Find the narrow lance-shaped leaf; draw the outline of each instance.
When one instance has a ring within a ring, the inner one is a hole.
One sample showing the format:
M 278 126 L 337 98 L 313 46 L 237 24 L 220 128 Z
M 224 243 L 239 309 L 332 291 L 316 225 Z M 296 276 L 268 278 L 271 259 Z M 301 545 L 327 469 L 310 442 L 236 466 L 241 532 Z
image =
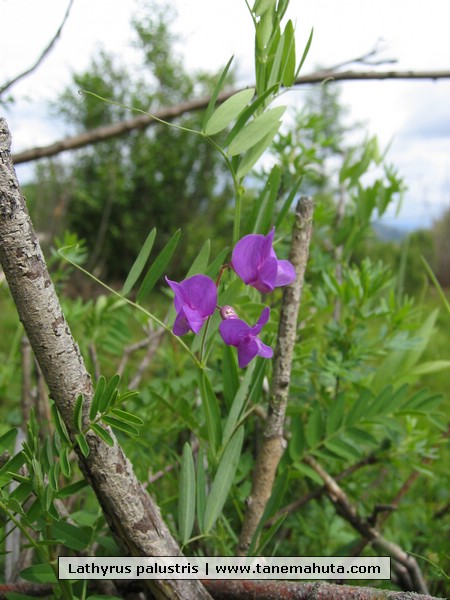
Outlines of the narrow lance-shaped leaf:
M 109 414 L 102 417 L 102 421 L 106 424 L 114 428 L 134 436 L 139 435 L 139 430 L 135 426 L 111 416 Z
M 202 130 L 204 131 L 206 125 L 210 117 L 213 112 L 219 93 L 223 86 L 226 77 L 229 70 L 234 57 L 232 56 L 229 60 L 222 72 L 218 81 L 214 89 L 212 94 L 208 105 L 203 117 Z
M 294 84 L 295 78 L 295 66 L 296 59 L 295 44 L 294 27 L 291 20 L 289 20 L 286 26 L 283 37 L 284 37 L 282 68 L 281 73 L 281 81 L 284 87 L 290 87 Z
M 201 374 L 201 388 L 202 404 L 204 412 L 209 441 L 214 455 L 217 453 L 221 440 L 221 422 L 219 406 L 213 389 L 208 377 L 203 370 Z
M 13 446 L 14 442 L 17 435 L 18 430 L 14 428 L 15 429 L 11 429 L 4 434 L 0 437 L 0 453 L 3 453 L 6 449 L 14 447 Z
M 102 413 L 105 412 L 112 403 L 115 398 L 115 393 L 120 382 L 120 375 L 116 373 L 110 380 L 106 386 L 103 393 L 100 398 L 98 404 L 98 412 Z
M 206 479 L 203 454 L 201 446 L 198 451 L 197 458 L 197 473 L 196 494 L 197 514 L 197 518 L 199 526 L 201 532 L 203 532 L 203 527 L 206 504 Z
M 104 376 L 100 376 L 97 382 L 95 389 L 94 394 L 92 398 L 90 409 L 89 416 L 91 420 L 94 420 L 96 416 L 99 409 L 100 398 L 102 397 L 106 387 L 106 380 Z
M 74 425 L 77 432 L 81 432 L 82 428 L 82 410 L 84 402 L 84 398 L 82 394 L 80 394 L 77 399 L 76 402 L 74 410 L 73 419 Z
M 85 457 L 89 456 L 90 450 L 87 441 L 85 437 L 82 433 L 75 434 L 75 438 L 82 453 Z
M 243 153 L 256 144 L 272 131 L 276 125 L 278 125 L 281 118 L 285 111 L 286 106 L 279 106 L 268 110 L 255 118 L 247 124 L 236 136 L 230 144 L 228 148 L 228 154 L 232 156 Z
M 220 515 L 227 498 L 234 479 L 239 460 L 241 453 L 244 436 L 244 429 L 241 425 L 230 440 L 223 453 L 215 476 L 211 487 L 211 491 L 207 499 L 205 512 L 204 525 L 204 533 L 209 532 Z
M 217 134 L 228 126 L 233 120 L 237 118 L 254 96 L 255 91 L 254 88 L 249 88 L 238 92 L 229 98 L 214 111 L 207 123 L 205 129 L 205 134 L 209 136 Z
M 253 167 L 272 142 L 279 129 L 281 122 L 277 122 L 267 135 L 254 146 L 250 150 L 250 151 L 243 156 L 239 163 L 236 173 L 236 175 L 239 180 L 243 178 Z
M 140 302 L 151 292 L 156 283 L 163 274 L 177 246 L 181 231 L 177 230 L 155 260 L 146 275 L 139 290 L 137 297 L 137 301 Z
M 181 465 L 179 484 L 179 495 L 178 512 L 179 532 L 181 541 L 183 545 L 187 543 L 191 536 L 194 523 L 195 512 L 196 483 L 194 462 L 191 448 L 189 444 L 185 443 L 183 450 Z
M 313 37 L 314 29 L 312 28 L 306 45 L 301 59 L 295 74 L 295 79 L 297 78 L 306 59 L 312 42 Z
M 104 429 L 104 428 L 97 424 L 91 424 L 91 429 L 106 443 L 110 446 L 114 446 L 114 441 L 109 432 Z
M 146 239 L 130 271 L 123 285 L 122 294 L 127 295 L 131 290 L 142 272 L 148 259 L 153 246 L 156 235 L 156 228 L 153 228 Z

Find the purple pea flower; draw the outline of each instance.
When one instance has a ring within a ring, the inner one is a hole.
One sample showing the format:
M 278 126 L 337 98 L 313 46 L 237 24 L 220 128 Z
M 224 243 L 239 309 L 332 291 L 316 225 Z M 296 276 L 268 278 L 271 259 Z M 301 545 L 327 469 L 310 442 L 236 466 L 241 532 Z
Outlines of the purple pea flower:
M 269 319 L 270 312 L 270 308 L 266 307 L 262 312 L 256 324 L 252 327 L 237 317 L 233 309 L 228 306 L 223 306 L 220 311 L 221 316 L 224 320 L 220 323 L 219 330 L 221 336 L 225 343 L 238 348 L 238 363 L 240 368 L 246 367 L 255 356 L 261 356 L 265 358 L 270 358 L 274 355 L 272 348 L 266 345 L 257 337 L 260 332 Z
M 179 283 L 169 280 L 166 276 L 166 281 L 175 294 L 174 303 L 177 314 L 173 328 L 173 333 L 178 336 L 181 336 L 192 330 L 196 334 L 199 332 L 207 318 L 213 314 L 217 305 L 217 288 L 213 280 L 204 275 L 195 275 Z
M 295 280 L 296 276 L 295 270 L 292 264 L 286 260 L 278 260 L 272 245 L 274 236 L 275 229 L 273 227 L 268 235 L 264 236 L 260 234 L 250 234 L 243 237 L 236 245 L 232 254 L 231 264 L 234 270 L 243 281 L 263 293 L 269 293 L 276 287 L 284 286 L 291 283 Z

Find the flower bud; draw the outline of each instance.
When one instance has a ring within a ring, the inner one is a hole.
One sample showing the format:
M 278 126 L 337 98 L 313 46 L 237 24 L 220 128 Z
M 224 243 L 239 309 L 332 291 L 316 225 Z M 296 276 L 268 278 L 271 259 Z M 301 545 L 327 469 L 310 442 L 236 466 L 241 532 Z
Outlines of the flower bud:
M 234 319 L 238 319 L 239 318 L 233 307 L 229 305 L 224 305 L 224 306 L 220 308 L 220 315 L 222 320 Z

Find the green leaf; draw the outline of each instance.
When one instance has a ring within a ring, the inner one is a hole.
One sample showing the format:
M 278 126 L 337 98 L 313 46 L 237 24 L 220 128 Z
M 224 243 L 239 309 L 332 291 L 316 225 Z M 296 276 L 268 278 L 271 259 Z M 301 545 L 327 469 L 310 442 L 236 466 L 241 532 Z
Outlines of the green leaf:
M 109 407 L 113 405 L 114 401 L 117 397 L 116 392 L 121 378 L 119 374 L 116 374 L 110 379 L 105 388 L 98 402 L 98 412 L 103 413 L 107 411 Z
M 73 421 L 75 429 L 78 433 L 82 431 L 82 410 L 84 401 L 84 397 L 81 393 L 77 398 L 75 405 L 73 417 Z
M 291 190 L 283 204 L 277 216 L 275 224 L 276 230 L 280 227 L 286 216 L 295 198 L 298 193 L 300 186 L 302 182 L 302 178 L 299 178 Z
M 211 116 L 214 110 L 219 93 L 223 86 L 226 77 L 229 70 L 234 57 L 232 56 L 229 60 L 222 72 L 218 81 L 214 89 L 212 94 L 208 105 L 204 114 L 202 125 L 202 131 L 204 131 L 205 127 Z
M 96 384 L 95 391 L 92 399 L 90 408 L 89 415 L 91 421 L 95 419 L 97 414 L 99 411 L 99 405 L 101 397 L 102 397 L 106 387 L 106 379 L 102 374 L 99 378 Z
M 254 202 L 250 215 L 248 219 L 245 231 L 249 233 L 258 233 L 267 234 L 271 224 L 273 216 L 274 208 L 281 182 L 281 168 L 276 164 L 272 169 L 266 184 L 258 197 Z
M 264 93 L 259 96 L 252 102 L 250 106 L 245 109 L 239 117 L 229 133 L 224 143 L 223 147 L 227 148 L 234 139 L 243 128 L 245 124 L 256 111 L 260 108 L 264 106 L 267 99 L 278 89 L 277 84 L 271 88 L 267 89 Z
M 293 462 L 299 462 L 307 448 L 306 438 L 302 419 L 300 415 L 296 415 L 292 418 L 291 427 L 291 436 L 288 447 L 289 455 Z
M 276 0 L 255 0 L 254 7 L 253 5 L 252 11 L 255 15 L 256 17 L 260 17 L 266 12 L 274 9 L 276 2 Z
M 223 344 L 222 372 L 223 384 L 223 392 L 225 401 L 228 407 L 230 407 L 238 389 L 239 389 L 239 376 L 236 358 L 235 359 L 235 354 L 227 344 Z
M 68 548 L 75 551 L 82 551 L 86 549 L 90 543 L 90 539 L 82 529 L 77 526 L 73 525 L 62 520 L 52 523 L 52 530 L 54 538 L 64 544 Z
M 296 72 L 295 74 L 294 81 L 296 80 L 300 72 L 309 52 L 313 37 L 314 29 L 315 28 L 312 28 L 306 45 L 301 59 Z
M 99 425 L 95 423 L 91 425 L 91 429 L 106 443 L 111 447 L 114 446 L 114 440 L 109 433 L 109 432 Z
M 228 147 L 228 155 L 234 156 L 245 152 L 254 146 L 273 131 L 275 127 L 278 129 L 281 122 L 280 120 L 286 109 L 286 106 L 279 106 L 268 110 L 255 118 L 244 126 L 242 130 L 237 134 Z
M 65 487 L 59 490 L 58 491 L 55 496 L 56 497 L 61 499 L 70 497 L 78 493 L 82 489 L 88 486 L 87 480 L 81 480 Z
M 18 430 L 14 428 L 8 431 L 0 437 L 0 453 L 2 453 L 6 450 L 12 450 L 17 434 Z
M 6 600 L 35 600 L 36 597 L 34 596 L 29 595 L 15 592 L 5 592 L 5 596 Z
M 338 456 L 338 457 L 351 460 L 355 460 L 359 458 L 361 454 L 354 446 L 340 439 L 333 439 L 331 440 L 325 440 L 324 446 Z
M 125 297 L 131 290 L 141 274 L 145 266 L 153 246 L 156 235 L 156 228 L 153 228 L 146 239 L 130 271 L 124 283 L 122 290 L 122 293 Z
M 66 446 L 61 449 L 60 456 L 61 471 L 66 478 L 69 478 L 71 473 L 71 467 L 69 459 L 69 448 Z
M 200 447 L 198 452 L 197 459 L 197 479 L 196 492 L 197 514 L 197 518 L 200 530 L 203 532 L 203 527 L 206 503 L 206 477 L 204 465 L 204 460 L 202 448 Z
M 122 421 L 138 426 L 143 426 L 144 422 L 141 418 L 127 411 L 121 409 L 115 408 L 110 411 L 110 414 Z
M 339 394 L 336 400 L 331 407 L 326 419 L 326 432 L 327 436 L 330 436 L 336 432 L 341 426 L 344 420 L 345 412 L 345 394 Z
M 182 456 L 179 485 L 178 520 L 181 543 L 185 545 L 190 539 L 194 524 L 195 514 L 196 485 L 194 461 L 191 448 L 189 444 L 185 443 Z
M 202 370 L 201 377 L 201 385 L 200 385 L 202 400 L 202 405 L 205 417 L 207 431 L 208 433 L 208 440 L 214 455 L 216 456 L 221 442 L 222 432 L 221 419 L 219 405 L 215 394 L 209 379 L 205 372 Z
M 296 76 L 295 67 L 296 60 L 295 43 L 294 27 L 291 20 L 289 20 L 286 25 L 283 37 L 284 41 L 283 48 L 283 55 L 281 75 L 281 82 L 286 88 L 290 87 L 294 84 Z
M 372 400 L 372 393 L 366 389 L 362 391 L 361 396 L 355 401 L 346 418 L 346 422 L 347 426 L 349 426 L 359 422 L 362 419 L 366 412 L 367 408 Z
M 296 462 L 294 465 L 295 469 L 306 476 L 313 480 L 316 483 L 321 486 L 322 486 L 324 482 L 323 481 L 320 477 L 310 466 L 305 464 L 305 463 L 300 462 Z
M 205 511 L 204 526 L 204 533 L 209 532 L 220 515 L 227 498 L 234 479 L 237 467 L 241 453 L 244 436 L 244 429 L 241 425 L 230 440 L 223 453 L 215 476 L 211 487 L 211 491 L 207 499 Z
M 233 434 L 243 410 L 243 408 L 248 398 L 249 389 L 252 382 L 255 369 L 257 364 L 256 362 L 252 362 L 248 367 L 240 385 L 235 395 L 225 423 L 222 444 L 226 445 Z
M 49 564 L 37 564 L 30 567 L 24 569 L 20 572 L 20 576 L 24 579 L 31 582 L 36 583 L 44 583 L 57 584 L 58 582 L 55 574 L 52 568 Z
M 321 440 L 323 436 L 324 431 L 324 427 L 321 409 L 319 404 L 317 404 L 309 417 L 305 427 L 305 433 L 306 439 L 310 448 L 317 446 Z
M 52 402 L 51 410 L 53 421 L 55 428 L 59 435 L 61 441 L 67 444 L 72 444 L 64 422 L 55 404 Z
M 250 171 L 262 155 L 265 152 L 272 142 L 279 129 L 280 123 L 277 123 L 274 127 L 268 134 L 247 152 L 244 156 L 240 158 L 238 167 L 236 171 L 236 176 L 238 180 L 243 179 Z
M 254 88 L 249 88 L 238 92 L 233 95 L 217 108 L 208 121 L 205 128 L 205 134 L 209 136 L 217 134 L 228 126 L 233 120 L 237 118 L 254 96 L 255 92 Z
M 76 440 L 81 451 L 84 457 L 88 457 L 90 452 L 90 449 L 86 439 L 83 433 L 76 433 L 75 436 Z
M 48 473 L 48 483 L 51 489 L 56 492 L 58 490 L 59 484 L 58 480 L 61 468 L 60 463 L 55 462 L 51 465 L 49 470 Z
M 181 231 L 182 230 L 178 229 L 162 250 L 153 263 L 147 273 L 137 294 L 137 302 L 140 303 L 153 289 L 156 283 L 163 274 L 175 251 L 180 237 Z
M 206 275 L 212 278 L 215 278 L 220 268 L 224 263 L 229 251 L 228 248 L 224 248 L 219 254 L 210 264 L 205 272 Z
M 139 435 L 139 430 L 133 425 L 128 422 L 118 419 L 109 414 L 102 417 L 102 421 L 106 424 L 114 428 L 134 436 Z

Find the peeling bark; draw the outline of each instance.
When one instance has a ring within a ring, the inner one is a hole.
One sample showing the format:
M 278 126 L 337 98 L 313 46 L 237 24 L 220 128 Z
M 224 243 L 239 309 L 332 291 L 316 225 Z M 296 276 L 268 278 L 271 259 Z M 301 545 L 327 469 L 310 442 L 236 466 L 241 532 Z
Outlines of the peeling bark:
M 85 396 L 87 413 L 93 391 L 92 383 L 79 349 L 71 334 L 53 285 L 27 210 L 12 163 L 10 151 L 11 138 L 6 121 L 0 118 L 0 261 L 19 315 L 53 399 L 66 425 L 70 435 L 74 437 L 73 411 L 76 398 L 81 394 Z M 172 556 L 180 554 L 180 550 L 161 517 L 159 509 L 137 479 L 130 464 L 116 440 L 113 433 L 109 431 L 115 441 L 112 449 L 93 433 L 87 436 L 90 452 L 88 459 L 78 454 L 81 470 L 97 496 L 109 525 L 125 552 L 133 556 Z M 152 592 L 157 599 L 197 600 L 211 598 L 199 581 L 173 580 L 148 581 Z

